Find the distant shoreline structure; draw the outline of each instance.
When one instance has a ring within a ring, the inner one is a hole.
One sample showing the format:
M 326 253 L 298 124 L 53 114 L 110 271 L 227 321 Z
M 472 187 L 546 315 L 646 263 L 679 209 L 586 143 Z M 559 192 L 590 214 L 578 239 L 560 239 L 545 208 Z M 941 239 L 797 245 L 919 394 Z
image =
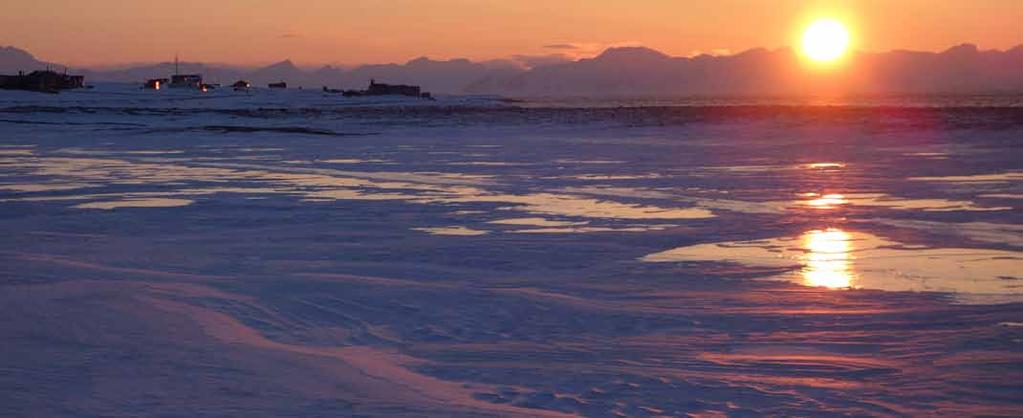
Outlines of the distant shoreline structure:
M 27 74 L 21 71 L 16 75 L 0 75 L 0 89 L 11 90 L 20 90 L 51 93 L 57 93 L 62 90 L 76 89 L 85 87 L 83 75 L 71 75 L 66 72 L 62 74 L 48 69 L 33 71 Z
M 143 84 L 142 89 L 160 90 L 164 87 L 182 89 L 188 89 L 206 91 L 212 87 L 204 82 L 201 74 L 182 74 L 180 70 L 179 60 L 177 55 L 175 55 L 174 66 L 174 73 L 168 78 L 159 78 L 147 79 Z
M 345 97 L 376 96 L 399 96 L 414 97 L 428 99 L 432 99 L 431 93 L 427 92 L 422 92 L 421 86 L 409 85 L 397 85 L 377 83 L 375 79 L 371 79 L 367 90 L 340 90 L 330 89 L 324 86 L 323 91 L 329 93 L 340 93 Z
M 375 79 L 371 79 L 368 87 L 364 90 L 350 90 L 334 89 L 323 86 L 321 90 L 325 93 L 340 94 L 346 97 L 377 96 L 397 96 L 412 97 L 433 100 L 432 94 L 428 92 L 423 92 L 421 87 L 417 85 L 377 83 Z M 174 73 L 168 78 L 161 78 L 147 79 L 142 85 L 141 89 L 154 90 L 161 90 L 163 87 L 196 90 L 203 92 L 220 87 L 219 84 L 208 84 L 203 82 L 203 76 L 197 73 L 189 74 L 181 74 L 177 56 L 175 56 Z M 240 79 L 231 85 L 232 89 L 237 92 L 246 92 L 252 89 L 252 83 L 244 79 Z M 272 90 L 287 89 L 288 85 L 287 81 L 280 81 L 267 83 L 267 88 Z
M 798 52 L 788 48 L 772 49 L 757 48 L 730 55 L 671 56 L 645 47 L 614 47 L 592 58 L 551 60 L 529 67 L 511 59 L 482 61 L 462 59 L 438 60 L 419 58 L 400 64 L 377 64 L 348 67 L 300 68 L 288 60 L 261 67 L 252 67 L 180 62 L 180 69 L 185 72 L 205 75 L 216 74 L 218 80 L 247 80 L 262 87 L 285 80 L 290 88 L 318 89 L 322 86 L 356 86 L 377 79 L 385 79 L 397 85 L 417 85 L 434 93 L 453 94 L 498 95 L 513 97 L 697 96 L 795 96 L 889 94 L 1023 94 L 1023 45 L 1005 50 L 982 50 L 971 44 L 962 44 L 940 52 L 894 51 L 876 53 L 852 52 L 841 64 L 823 68 L 808 65 Z M 175 67 L 174 61 L 112 69 L 80 70 L 91 81 L 139 82 L 155 76 L 167 77 Z M 0 69 L 41 68 L 51 64 L 35 60 L 26 52 L 12 48 L 0 48 Z M 160 86 L 166 88 L 171 81 L 168 77 Z
M 375 79 L 371 79 L 368 88 L 364 90 L 347 90 L 333 89 L 323 86 L 322 91 L 326 93 L 339 93 L 346 97 L 373 96 L 400 96 L 433 99 L 432 94 L 428 92 L 423 92 L 421 87 L 417 85 L 377 83 Z M 210 84 L 204 83 L 202 75 L 197 73 L 181 74 L 179 59 L 175 54 L 174 73 L 168 78 L 159 78 L 147 79 L 142 85 L 141 89 L 160 90 L 164 87 L 197 90 L 204 92 L 219 87 L 219 84 Z M 240 79 L 231 85 L 232 89 L 237 92 L 244 92 L 252 89 L 252 83 L 244 79 Z M 267 89 L 288 89 L 288 84 L 286 80 L 267 83 Z

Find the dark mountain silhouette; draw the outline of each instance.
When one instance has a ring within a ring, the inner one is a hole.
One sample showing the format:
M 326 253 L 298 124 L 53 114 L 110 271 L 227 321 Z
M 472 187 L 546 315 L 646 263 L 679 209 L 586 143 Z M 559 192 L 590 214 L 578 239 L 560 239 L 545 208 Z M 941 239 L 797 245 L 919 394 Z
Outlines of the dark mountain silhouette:
M 866 54 L 859 57 L 858 68 L 870 78 L 860 83 L 860 89 L 873 93 L 895 91 L 913 93 L 941 92 L 946 93 L 997 92 L 1023 92 L 1023 48 L 1018 47 L 1005 51 L 980 51 L 975 45 L 963 44 L 939 53 L 925 53 L 905 51 L 895 51 L 885 54 Z
M 591 60 L 583 60 L 598 63 L 602 63 L 622 65 L 645 65 L 661 63 L 671 59 L 669 56 L 658 51 L 644 47 L 619 47 L 607 49 L 597 57 Z
M 326 67 L 307 71 L 287 60 L 258 69 L 196 63 L 180 63 L 182 73 L 202 73 L 209 81 L 227 84 L 239 79 L 246 79 L 258 85 L 283 80 L 294 86 L 356 89 L 365 87 L 372 78 L 384 83 L 414 84 L 434 93 L 496 94 L 514 96 L 607 96 L 620 95 L 643 96 L 693 95 L 706 96 L 791 96 L 835 94 L 1019 93 L 1023 93 L 1023 45 L 1004 51 L 984 51 L 971 44 L 962 44 L 941 52 L 894 51 L 882 53 L 855 53 L 834 69 L 810 66 L 790 48 L 771 50 L 758 48 L 727 56 L 672 57 L 652 49 L 640 47 L 610 48 L 597 57 L 572 61 L 562 56 L 524 56 L 480 62 L 463 59 L 435 60 L 423 57 L 400 64 L 365 65 L 352 68 Z M 87 81 L 118 81 L 135 83 L 150 78 L 165 77 L 174 72 L 174 63 L 166 62 L 117 69 L 85 70 Z M 0 49 L 0 68 L 8 72 L 61 66 L 39 61 L 23 50 L 8 47 Z
M 1004 51 L 980 51 L 975 45 L 963 44 L 939 53 L 900 51 L 852 54 L 843 65 L 832 68 L 813 68 L 791 49 L 754 49 L 730 56 L 670 57 L 657 51 L 642 47 L 612 48 L 595 58 L 555 65 L 538 67 L 520 74 L 479 80 L 466 88 L 466 92 L 525 96 L 678 95 L 814 95 L 824 93 L 864 94 L 979 93 L 1023 92 L 1023 46 Z
M 29 72 L 48 68 L 62 70 L 67 67 L 59 64 L 46 62 L 38 60 L 30 53 L 24 50 L 11 46 L 0 47 L 0 73 L 7 74 L 15 74 L 19 71 Z
M 264 84 L 281 81 L 290 81 L 292 85 L 300 85 L 306 83 L 311 74 L 304 71 L 299 68 L 290 60 L 286 60 L 264 67 L 255 70 L 243 76 L 256 85 L 266 86 Z
M 312 87 L 324 86 L 339 87 L 344 84 L 344 76 L 348 69 L 327 65 L 316 70 L 309 74 L 305 81 L 305 85 Z

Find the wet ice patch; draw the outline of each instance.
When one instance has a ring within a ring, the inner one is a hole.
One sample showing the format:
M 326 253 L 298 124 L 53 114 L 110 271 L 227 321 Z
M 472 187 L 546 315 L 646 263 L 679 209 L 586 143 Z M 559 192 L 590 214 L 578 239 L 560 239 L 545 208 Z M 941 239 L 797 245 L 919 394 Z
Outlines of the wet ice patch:
M 798 194 L 796 199 L 788 201 L 770 200 L 762 201 L 710 198 L 681 198 L 685 200 L 692 200 L 696 206 L 714 210 L 756 214 L 782 214 L 786 212 L 796 212 L 809 210 L 832 210 L 847 207 L 865 207 L 880 208 L 904 211 L 939 212 L 970 211 L 980 212 L 997 211 L 1008 211 L 1014 209 L 1007 206 L 985 206 L 972 201 L 937 198 L 907 198 L 881 193 L 818 193 L 811 192 Z
M 1023 194 L 1001 193 L 994 193 L 990 194 L 982 194 L 977 196 L 981 198 L 1002 199 L 1019 200 L 1023 200 Z
M 819 162 L 817 163 L 811 163 L 803 165 L 802 167 L 808 169 L 818 169 L 822 170 L 847 168 L 845 163 L 835 162 Z
M 580 196 L 549 193 L 523 194 L 522 195 L 494 194 L 447 199 L 453 203 L 467 203 L 471 202 L 484 203 L 512 204 L 505 209 L 521 211 L 544 215 L 612 219 L 704 219 L 714 217 L 714 213 L 702 208 L 671 208 L 594 199 Z
M 106 201 L 98 201 L 79 204 L 73 207 L 83 209 L 96 209 L 109 210 L 119 208 L 158 208 L 179 207 L 191 205 L 195 202 L 189 199 L 171 198 L 129 198 L 129 199 Z
M 0 190 L 24 193 L 34 193 L 73 190 L 92 187 L 96 187 L 96 184 L 80 183 L 24 183 L 20 184 L 0 184 Z
M 275 168 L 248 164 L 214 163 L 190 164 L 161 163 L 105 158 L 52 157 L 17 161 L 12 165 L 38 176 L 114 185 L 149 185 L 176 186 L 180 192 L 188 182 L 219 183 L 250 182 L 259 184 L 259 188 L 272 190 L 276 193 L 297 194 L 310 201 L 349 200 L 402 200 L 413 203 L 443 205 L 448 204 L 485 203 L 503 204 L 504 209 L 543 215 L 611 219 L 704 219 L 714 217 L 712 211 L 697 207 L 666 207 L 593 198 L 572 194 L 545 193 L 505 194 L 482 188 L 493 182 L 493 176 L 457 173 L 425 172 L 364 172 L 324 169 Z
M 726 199 L 696 199 L 695 204 L 700 207 L 706 208 L 712 210 L 754 214 L 781 214 L 788 210 L 789 202 L 771 201 L 749 201 Z
M 599 165 L 618 164 L 622 164 L 626 163 L 625 161 L 615 160 L 593 159 L 558 159 L 553 161 L 554 163 L 559 164 L 568 164 L 575 165 L 573 164 L 588 165 Z
M 903 155 L 907 156 L 938 160 L 943 160 L 949 158 L 949 154 L 944 152 L 911 152 L 909 153 L 904 153 Z
M 958 236 L 981 242 L 1006 245 L 1015 247 L 1023 248 L 1023 225 L 1002 224 L 983 222 L 971 222 L 957 223 L 878 218 L 869 220 L 868 222 L 904 228 L 916 229 L 930 233 Z
M 722 166 L 711 166 L 699 167 L 700 170 L 718 173 L 747 174 L 757 174 L 775 172 L 786 172 L 810 170 L 815 171 L 833 171 L 847 168 L 848 164 L 844 162 L 836 161 L 820 161 L 808 163 L 787 165 L 744 165 Z
M 629 225 L 625 226 L 578 226 L 537 228 L 514 230 L 509 232 L 519 234 L 574 234 L 597 233 L 636 233 L 665 230 L 676 226 L 674 225 Z
M 319 162 L 330 164 L 384 164 L 391 163 L 391 161 L 382 159 L 370 159 L 348 158 L 344 158 L 342 159 L 332 159 L 322 160 Z
M 1023 172 L 1013 171 L 991 174 L 964 175 L 962 176 L 936 176 L 914 177 L 909 178 L 909 180 L 916 181 L 942 182 L 959 183 L 1002 183 L 1023 181 Z
M 585 225 L 589 222 L 557 221 L 533 217 L 535 218 L 518 218 L 495 220 L 487 223 L 502 225 L 524 226 L 547 227 L 559 227 Z
M 533 165 L 530 163 L 510 162 L 494 161 L 470 161 L 468 162 L 453 162 L 447 163 L 447 165 L 456 166 L 470 166 L 493 167 L 503 167 L 526 166 Z
M 821 194 L 815 193 L 806 193 L 801 195 L 802 199 L 795 202 L 799 205 L 815 209 L 833 209 L 843 206 L 879 207 L 900 210 L 917 210 L 927 212 L 975 211 L 1000 211 L 1011 210 L 1011 207 L 999 206 L 981 206 L 971 201 L 953 200 L 937 198 L 906 198 L 880 193 Z
M 654 173 L 649 173 L 645 174 L 584 174 L 568 176 L 564 176 L 563 178 L 568 178 L 577 180 L 592 181 L 608 181 L 631 180 L 654 179 L 663 177 L 663 175 Z
M 648 262 L 726 262 L 755 267 L 786 268 L 796 272 L 782 274 L 776 277 L 807 286 L 835 288 L 856 288 L 892 291 L 920 291 L 945 292 L 970 295 L 971 301 L 983 300 L 983 295 L 997 295 L 999 301 L 1009 298 L 1023 300 L 1023 291 L 1010 278 L 1023 270 L 1023 256 L 1022 252 L 971 248 L 940 248 L 908 245 L 868 233 L 828 229 L 808 231 L 802 235 L 759 240 L 722 242 L 687 246 L 643 256 L 640 260 Z
M 558 191 L 573 194 L 581 194 L 599 196 L 621 197 L 645 199 L 671 199 L 677 196 L 665 191 L 655 189 L 638 187 L 593 186 L 585 186 L 583 187 L 568 187 L 560 189 Z
M 185 152 L 182 150 L 129 150 L 107 149 L 68 148 L 61 148 L 52 152 L 58 154 L 80 156 L 114 156 L 119 155 L 142 156 L 179 155 Z
M 432 227 L 412 228 L 412 230 L 423 232 L 433 235 L 450 236 L 476 236 L 488 234 L 488 231 L 470 229 L 470 228 L 459 226 L 450 226 L 448 227 Z

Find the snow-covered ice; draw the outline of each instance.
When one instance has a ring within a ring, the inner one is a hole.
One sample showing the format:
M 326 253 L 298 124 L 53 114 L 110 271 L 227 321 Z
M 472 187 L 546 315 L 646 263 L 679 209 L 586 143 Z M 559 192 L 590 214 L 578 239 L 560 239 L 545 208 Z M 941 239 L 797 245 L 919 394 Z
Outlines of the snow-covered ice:
M 679 101 L 630 106 L 591 102 L 517 102 L 488 97 L 441 97 L 436 100 L 347 98 L 315 91 L 185 92 L 137 90 L 135 86 L 107 85 L 57 95 L 0 93 L 0 307 L 0 414 L 15 416 L 634 416 L 1023 415 L 1023 252 L 1023 142 L 1023 107 L 802 106 L 793 104 L 691 105 Z

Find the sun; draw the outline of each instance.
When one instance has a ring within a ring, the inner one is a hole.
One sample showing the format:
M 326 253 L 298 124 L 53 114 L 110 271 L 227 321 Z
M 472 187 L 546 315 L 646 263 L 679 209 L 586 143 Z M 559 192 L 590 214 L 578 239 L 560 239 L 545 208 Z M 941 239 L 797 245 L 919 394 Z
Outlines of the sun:
M 849 45 L 850 37 L 849 32 L 841 22 L 831 19 L 820 19 L 813 22 L 803 33 L 802 42 L 803 53 L 811 60 L 819 62 L 834 62 L 844 55 Z

